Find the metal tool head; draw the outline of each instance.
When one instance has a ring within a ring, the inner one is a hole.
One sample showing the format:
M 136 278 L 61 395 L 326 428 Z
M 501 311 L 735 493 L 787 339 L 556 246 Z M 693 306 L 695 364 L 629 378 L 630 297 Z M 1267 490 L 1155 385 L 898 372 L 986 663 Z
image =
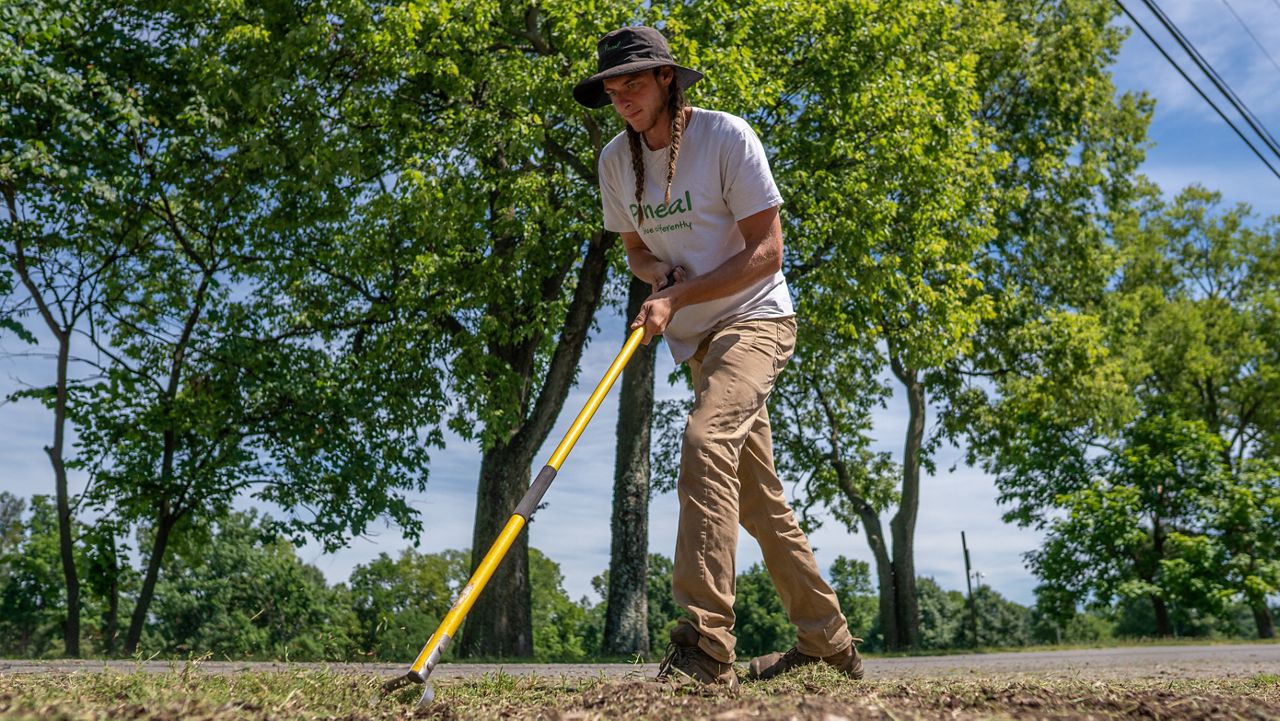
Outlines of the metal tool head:
M 418 674 L 411 670 L 405 674 L 388 680 L 382 685 L 380 694 L 371 702 L 371 706 L 376 705 L 389 696 L 400 689 L 413 684 L 424 684 L 426 688 L 422 697 L 419 701 L 418 707 L 424 707 L 430 704 L 434 698 L 434 690 L 430 683 L 426 681 Z
M 389 680 L 384 683 L 381 688 L 381 694 L 384 697 L 406 686 L 416 683 L 423 683 L 423 679 L 412 671 Z

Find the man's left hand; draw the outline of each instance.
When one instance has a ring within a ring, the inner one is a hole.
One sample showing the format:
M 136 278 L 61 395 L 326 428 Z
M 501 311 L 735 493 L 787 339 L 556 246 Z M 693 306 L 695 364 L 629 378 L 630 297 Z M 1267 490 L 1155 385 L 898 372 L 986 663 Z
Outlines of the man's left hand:
M 643 304 L 637 316 L 631 323 L 629 327 L 632 331 L 641 327 L 645 328 L 644 344 L 648 345 L 653 337 L 662 335 L 678 308 L 675 298 L 676 293 L 675 286 L 668 286 L 650 296 Z

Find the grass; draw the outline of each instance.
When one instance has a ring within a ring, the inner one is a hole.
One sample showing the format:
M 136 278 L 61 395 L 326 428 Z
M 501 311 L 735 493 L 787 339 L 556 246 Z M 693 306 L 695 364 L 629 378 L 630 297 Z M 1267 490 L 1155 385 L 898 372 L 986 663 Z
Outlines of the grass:
M 1053 644 L 1037 644 L 1021 646 L 987 646 L 971 647 L 961 646 L 910 651 L 868 651 L 860 645 L 859 650 L 863 657 L 868 659 L 925 656 L 942 656 L 974 654 L 1048 652 L 1068 650 L 1087 650 L 1115 648 L 1177 646 L 1222 646 L 1279 644 L 1280 639 L 1264 639 L 1222 636 L 1198 637 L 1114 637 L 1093 641 Z M 590 664 L 605 664 L 657 662 L 664 653 L 660 646 L 646 658 L 622 655 L 599 655 L 588 657 L 511 658 L 491 657 L 471 658 L 459 661 L 446 656 L 445 663 L 487 663 L 509 665 L 559 663 Z
M 1233 637 L 1116 637 L 1098 640 L 1071 643 L 1012 646 L 951 647 L 943 649 L 895 652 L 861 652 L 865 658 L 879 658 L 925 656 L 940 656 L 972 654 L 1048 652 L 1070 650 L 1087 650 L 1115 648 L 1178 646 L 1221 646 L 1278 644 L 1280 640 Z
M 743 685 L 738 693 L 693 688 L 671 689 L 652 682 L 513 676 L 499 672 L 464 681 L 437 682 L 437 703 L 421 712 L 413 709 L 421 689 L 412 686 L 376 703 L 381 677 L 308 670 L 209 674 L 190 666 L 167 673 L 78 672 L 64 676 L 12 674 L 0 677 L 0 719 L 83 721 L 111 718 L 159 721 L 227 719 L 237 721 L 443 719 L 487 719 L 509 721 L 612 719 L 793 719 L 823 721 L 874 719 L 913 721 L 924 719 L 1188 719 L 1280 719 L 1280 675 L 1270 673 L 1237 679 L 1095 681 L 1087 679 L 989 678 L 850 682 L 820 664 L 768 682 Z

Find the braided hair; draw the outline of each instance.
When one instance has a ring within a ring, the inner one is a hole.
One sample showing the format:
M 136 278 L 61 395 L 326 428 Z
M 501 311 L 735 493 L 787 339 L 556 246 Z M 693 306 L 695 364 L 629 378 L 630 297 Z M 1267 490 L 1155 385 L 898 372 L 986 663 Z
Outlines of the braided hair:
M 685 122 L 684 108 L 688 106 L 683 91 L 679 86 L 678 79 L 674 77 L 669 87 L 668 108 L 671 118 L 671 138 L 668 148 L 668 159 L 664 203 L 671 203 L 671 189 L 679 155 L 681 139 Z M 635 130 L 627 123 L 626 129 L 631 155 L 633 169 L 635 176 L 635 191 L 636 203 L 639 208 L 637 223 L 642 226 L 644 220 L 643 197 L 645 182 L 645 172 L 641 133 Z M 656 76 L 660 70 L 654 70 Z

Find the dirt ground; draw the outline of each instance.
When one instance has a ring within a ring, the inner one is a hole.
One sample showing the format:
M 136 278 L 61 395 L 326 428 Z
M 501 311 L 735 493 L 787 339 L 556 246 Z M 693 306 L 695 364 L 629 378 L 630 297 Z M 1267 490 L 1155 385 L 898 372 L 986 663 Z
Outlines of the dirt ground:
M 1263 684 L 1175 683 L 1027 680 L 1008 682 L 993 680 L 847 683 L 815 674 L 765 688 L 745 688 L 737 694 L 710 691 L 674 692 L 644 682 L 597 684 L 576 693 L 568 692 L 551 703 L 520 704 L 482 703 L 462 695 L 455 699 L 447 691 L 421 717 L 453 720 L 467 718 L 549 720 L 642 719 L 704 719 L 708 721 L 744 721 L 748 719 L 783 719 L 800 721 L 970 719 L 1168 719 L 1182 721 L 1205 721 L 1225 719 L 1280 719 L 1280 686 Z
M 603 719 L 696 719 L 710 721 L 781 719 L 798 721 L 1036 719 L 1280 720 L 1280 643 L 1229 646 L 1166 646 L 1050 652 L 868 659 L 868 679 L 850 682 L 824 666 L 809 667 L 765 683 L 744 683 L 738 693 L 651 683 L 649 666 L 445 665 L 433 677 L 437 701 L 427 708 L 415 709 L 421 688 L 412 686 L 379 700 L 379 682 L 403 672 L 403 667 L 212 663 L 174 664 L 124 664 L 0 661 L 0 719 L 83 721 L 103 719 L 275 721 L 326 719 L 349 721 L 491 719 L 495 721 L 581 721 Z

